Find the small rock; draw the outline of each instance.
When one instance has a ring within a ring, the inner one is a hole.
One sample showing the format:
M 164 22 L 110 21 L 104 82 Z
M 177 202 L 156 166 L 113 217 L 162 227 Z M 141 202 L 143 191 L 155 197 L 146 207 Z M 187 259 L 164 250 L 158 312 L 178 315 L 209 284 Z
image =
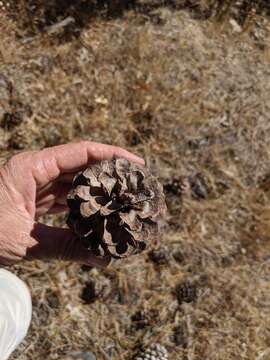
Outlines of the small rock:
M 95 355 L 91 352 L 89 351 L 85 351 L 87 352 L 75 352 L 63 358 L 62 360 L 97 360 Z
M 207 198 L 209 193 L 209 189 L 207 185 L 206 181 L 202 174 L 198 173 L 194 175 L 189 177 L 189 181 L 190 187 L 192 194 L 193 197 L 199 200 L 201 199 L 205 199 Z
M 232 28 L 232 31 L 235 33 L 241 33 L 242 31 L 242 27 L 238 24 L 236 20 L 232 19 L 231 18 L 229 22 Z

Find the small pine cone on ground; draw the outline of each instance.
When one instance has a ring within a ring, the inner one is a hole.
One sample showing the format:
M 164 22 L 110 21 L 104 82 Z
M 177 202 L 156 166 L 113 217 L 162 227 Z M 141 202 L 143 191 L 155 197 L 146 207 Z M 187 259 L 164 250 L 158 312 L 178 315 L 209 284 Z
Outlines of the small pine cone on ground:
M 152 240 L 156 240 L 160 235 L 163 223 L 162 219 L 166 210 L 165 199 L 162 186 L 158 181 L 146 168 L 124 159 L 115 159 L 110 161 L 103 161 L 88 168 L 74 178 L 72 189 L 68 195 L 67 200 L 70 211 L 67 223 L 73 231 L 83 242 L 88 249 L 98 256 L 105 256 L 109 255 L 115 258 L 122 258 L 142 252 Z
M 168 360 L 168 352 L 165 347 L 159 344 L 153 344 L 148 348 L 146 349 L 141 351 L 135 358 L 135 360 Z

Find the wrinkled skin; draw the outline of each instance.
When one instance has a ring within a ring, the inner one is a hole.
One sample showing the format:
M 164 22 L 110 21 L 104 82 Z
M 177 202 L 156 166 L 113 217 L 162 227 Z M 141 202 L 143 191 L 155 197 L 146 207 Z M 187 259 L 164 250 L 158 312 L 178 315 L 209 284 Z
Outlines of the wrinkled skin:
M 26 152 L 13 156 L 0 170 L 0 264 L 5 265 L 15 264 L 23 259 L 29 260 L 38 259 L 59 259 L 78 262 L 93 266 L 107 266 L 109 259 L 96 257 L 82 247 L 81 242 L 77 240 L 69 229 L 51 227 L 38 222 L 38 218 L 42 215 L 62 212 L 67 210 L 66 201 L 66 196 L 71 187 L 71 183 L 75 173 L 85 168 L 92 163 L 107 159 L 122 157 L 140 164 L 145 164 L 142 159 L 121 148 L 113 146 L 84 141 L 78 143 L 62 145 L 45 149 L 40 151 Z

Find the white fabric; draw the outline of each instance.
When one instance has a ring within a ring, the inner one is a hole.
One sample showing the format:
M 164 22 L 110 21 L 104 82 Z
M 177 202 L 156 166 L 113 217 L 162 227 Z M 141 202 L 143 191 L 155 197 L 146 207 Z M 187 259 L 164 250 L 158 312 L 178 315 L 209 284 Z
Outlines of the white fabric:
M 23 282 L 13 274 L 4 269 L 0 269 L 0 360 L 7 360 L 10 355 L 20 343 L 26 335 L 31 321 L 32 309 L 32 304 L 29 291 L 24 282 Z

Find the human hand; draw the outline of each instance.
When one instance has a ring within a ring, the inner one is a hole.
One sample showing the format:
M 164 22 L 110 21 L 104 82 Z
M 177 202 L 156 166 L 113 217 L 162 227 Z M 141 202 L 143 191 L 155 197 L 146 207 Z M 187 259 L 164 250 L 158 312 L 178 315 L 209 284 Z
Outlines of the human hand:
M 4 165 L 0 169 L 0 264 L 9 265 L 16 263 L 23 259 L 31 260 L 36 259 L 58 259 L 74 261 L 93 266 L 106 266 L 109 260 L 96 257 L 84 248 L 69 229 L 51 227 L 37 222 L 38 217 L 47 213 L 50 214 L 57 213 L 67 210 L 66 196 L 71 186 L 72 179 L 76 173 L 90 164 L 96 162 L 117 157 L 122 157 L 141 164 L 145 164 L 142 159 L 119 147 L 85 141 L 81 142 L 57 146 L 38 151 L 25 152 L 14 156 Z

